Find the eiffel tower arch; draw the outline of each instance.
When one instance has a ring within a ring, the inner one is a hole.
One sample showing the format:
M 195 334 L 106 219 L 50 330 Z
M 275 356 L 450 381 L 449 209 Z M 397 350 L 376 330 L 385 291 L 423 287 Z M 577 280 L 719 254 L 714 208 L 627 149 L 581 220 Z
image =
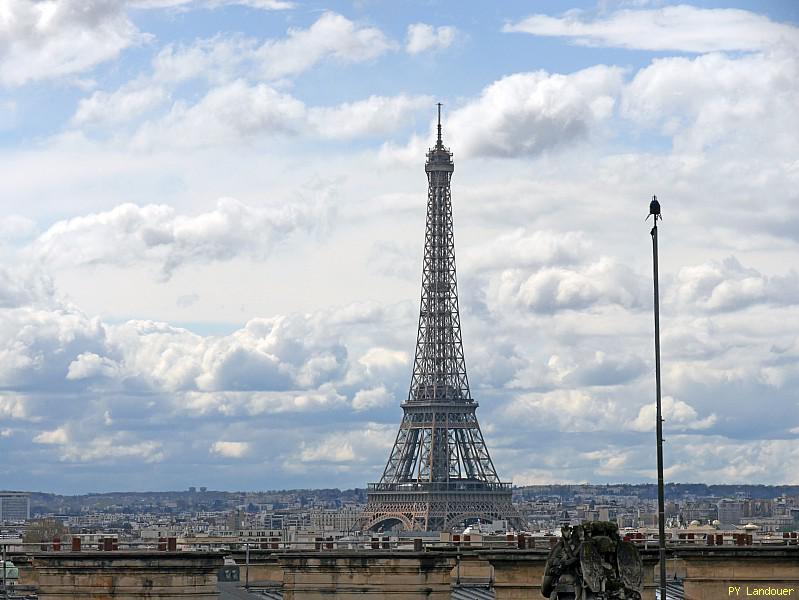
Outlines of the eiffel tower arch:
M 471 396 L 464 358 L 458 303 L 450 181 L 454 168 L 451 152 L 442 143 L 439 103 L 437 142 L 427 153 L 425 168 L 428 180 L 428 196 L 420 313 L 413 371 L 407 399 L 401 404 L 403 416 L 396 439 L 380 481 L 369 484 L 367 505 L 361 517 L 362 529 L 375 530 L 397 527 L 410 530 L 433 531 L 447 530 L 466 519 L 507 520 L 511 527 L 521 528 L 521 520 L 511 501 L 512 484 L 501 481 L 493 464 L 476 416 L 477 403 Z

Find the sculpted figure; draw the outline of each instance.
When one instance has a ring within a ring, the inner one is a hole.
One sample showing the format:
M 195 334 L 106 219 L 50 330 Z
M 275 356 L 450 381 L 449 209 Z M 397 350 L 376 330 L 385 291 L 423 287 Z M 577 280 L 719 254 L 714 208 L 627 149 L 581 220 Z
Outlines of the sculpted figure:
M 609 522 L 587 522 L 577 526 L 563 526 L 562 537 L 552 549 L 548 558 L 542 583 L 542 594 L 551 600 L 640 600 L 642 591 L 643 567 L 641 559 L 634 544 L 624 541 L 619 537 L 617 524 Z

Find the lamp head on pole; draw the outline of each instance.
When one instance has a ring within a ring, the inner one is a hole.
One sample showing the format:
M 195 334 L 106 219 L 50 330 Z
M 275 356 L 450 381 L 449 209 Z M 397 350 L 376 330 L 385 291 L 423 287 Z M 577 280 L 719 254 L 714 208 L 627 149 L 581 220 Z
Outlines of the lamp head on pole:
M 660 203 L 658 201 L 656 196 L 653 197 L 650 203 L 650 210 L 649 214 L 646 219 L 648 220 L 648 216 L 654 216 L 655 223 L 658 219 L 662 219 Z

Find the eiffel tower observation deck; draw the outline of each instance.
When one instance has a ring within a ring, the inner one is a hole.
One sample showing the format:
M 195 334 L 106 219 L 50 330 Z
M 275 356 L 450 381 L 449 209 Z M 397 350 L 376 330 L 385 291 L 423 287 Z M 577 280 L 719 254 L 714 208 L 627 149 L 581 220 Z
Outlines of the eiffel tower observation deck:
M 511 501 L 511 483 L 500 480 L 490 456 L 476 417 L 477 402 L 471 397 L 463 350 L 458 303 L 450 181 L 454 170 L 452 153 L 443 145 L 441 131 L 441 104 L 438 104 L 438 134 L 435 146 L 428 151 L 425 169 L 428 180 L 428 196 L 420 313 L 413 371 L 408 397 L 401 405 L 404 412 L 396 439 L 380 482 L 369 484 L 367 506 L 362 516 L 362 528 L 375 531 L 400 528 L 405 530 L 446 531 L 468 521 L 506 519 L 511 527 L 521 527 L 520 518 Z

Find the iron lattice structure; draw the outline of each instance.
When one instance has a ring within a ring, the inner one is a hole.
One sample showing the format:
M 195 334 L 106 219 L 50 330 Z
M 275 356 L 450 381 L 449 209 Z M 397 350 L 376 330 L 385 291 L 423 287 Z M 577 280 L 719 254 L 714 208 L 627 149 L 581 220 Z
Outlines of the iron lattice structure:
M 404 414 L 395 442 L 380 482 L 369 485 L 367 506 L 362 517 L 362 528 L 374 530 L 399 524 L 407 530 L 444 531 L 467 519 L 478 518 L 489 520 L 506 519 L 513 528 L 522 525 L 511 500 L 511 484 L 500 481 L 486 446 L 476 415 L 477 402 L 471 396 L 464 358 L 458 303 L 450 181 L 454 170 L 452 154 L 442 143 L 439 105 L 438 135 L 436 145 L 428 151 L 425 169 L 428 180 L 428 198 L 420 312 L 413 372 L 407 400 L 401 404 Z

